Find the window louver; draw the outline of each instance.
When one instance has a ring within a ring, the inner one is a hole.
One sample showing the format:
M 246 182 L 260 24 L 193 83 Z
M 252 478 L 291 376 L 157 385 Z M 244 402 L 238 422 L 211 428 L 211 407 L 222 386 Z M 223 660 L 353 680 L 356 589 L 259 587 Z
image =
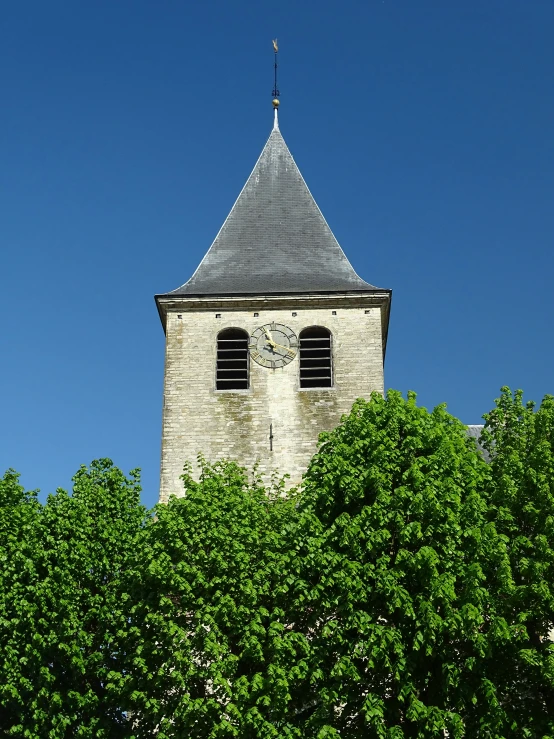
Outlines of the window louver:
M 244 330 L 230 328 L 222 331 L 218 334 L 217 345 L 216 390 L 225 390 L 248 389 L 249 382 L 248 373 L 248 335 Z
M 300 360 L 300 388 L 332 387 L 332 360 L 331 335 L 329 331 L 323 327 L 311 327 L 301 331 L 299 348 Z

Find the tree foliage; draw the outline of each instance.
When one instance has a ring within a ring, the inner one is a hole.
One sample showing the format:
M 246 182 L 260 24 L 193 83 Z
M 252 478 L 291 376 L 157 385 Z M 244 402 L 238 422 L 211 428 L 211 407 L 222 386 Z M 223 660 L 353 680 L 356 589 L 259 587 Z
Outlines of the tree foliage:
M 487 518 L 487 505 L 481 491 L 487 468 L 462 425 L 439 407 L 430 414 L 416 405 L 413 394 L 406 401 L 396 392 L 385 399 L 375 396 L 371 402 L 358 401 L 347 419 L 326 437 L 307 474 L 302 511 L 300 546 L 296 554 L 295 619 L 304 633 L 311 635 L 313 687 L 318 698 L 307 724 L 314 728 L 333 727 L 333 736 L 394 737 L 463 736 L 468 714 L 484 719 L 490 712 L 492 698 L 475 666 L 487 651 L 488 633 L 497 627 L 488 574 L 491 569 L 502 572 L 507 568 L 505 547 Z
M 503 702 L 514 737 L 554 736 L 554 414 L 554 397 L 546 396 L 537 412 L 533 402 L 523 403 L 523 392 L 512 393 L 504 387 L 495 408 L 485 416 L 486 423 L 482 441 L 491 456 L 487 487 L 491 518 L 505 541 L 510 564 L 511 581 L 509 590 L 498 594 L 497 610 L 505 618 L 506 627 L 491 651 L 490 671 L 492 681 L 503 687 Z
M 282 484 L 265 489 L 260 478 L 229 462 L 200 462 L 198 475 L 187 468 L 183 477 L 185 494 L 148 514 L 140 504 L 138 472 L 126 476 L 106 459 L 78 470 L 71 495 L 60 489 L 40 505 L 35 492 L 25 492 L 13 470 L 0 479 L 0 734 L 17 737 L 252 738 L 409 737 L 554 738 L 554 434 L 554 398 L 546 397 L 538 410 L 505 388 L 486 420 L 482 441 L 490 456 L 487 462 L 461 423 L 439 406 L 431 413 L 395 392 L 358 402 L 335 430 L 323 435 L 300 490 L 284 496 Z
M 137 471 L 128 479 L 108 460 L 101 460 L 80 469 L 75 476 L 72 497 L 60 489 L 40 507 L 34 494 L 24 494 L 14 473 L 8 471 L 0 487 L 1 554 L 4 564 L 1 585 L 0 657 L 2 665 L 2 709 L 0 723 L 4 735 L 32 737 L 109 737 L 128 736 L 129 723 L 120 701 L 121 665 L 121 640 L 127 628 L 129 603 L 124 584 L 135 556 L 146 514 L 139 502 L 140 489 Z
M 282 532 L 294 515 L 294 500 L 268 494 L 257 478 L 249 482 L 243 470 L 231 463 L 209 464 L 200 459 L 201 475 L 197 483 L 188 470 L 183 479 L 187 495 L 157 508 L 157 521 L 151 529 L 142 569 L 135 583 L 135 604 L 132 618 L 136 641 L 132 646 L 131 679 L 129 689 L 136 737 L 150 737 L 156 728 L 160 737 L 290 737 L 290 728 L 278 720 L 286 713 L 301 651 L 296 634 L 287 630 L 287 614 L 277 606 L 275 598 L 285 567 Z

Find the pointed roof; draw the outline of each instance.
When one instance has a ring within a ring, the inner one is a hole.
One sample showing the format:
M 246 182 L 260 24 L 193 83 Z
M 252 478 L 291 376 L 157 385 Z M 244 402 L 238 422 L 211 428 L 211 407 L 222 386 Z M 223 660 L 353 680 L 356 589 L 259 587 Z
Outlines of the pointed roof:
M 355 272 L 324 218 L 308 188 L 280 132 L 275 110 L 275 125 L 254 168 L 226 220 L 193 276 L 182 286 L 165 296 L 189 296 L 266 294 L 318 292 L 371 291 L 379 289 L 362 280 Z

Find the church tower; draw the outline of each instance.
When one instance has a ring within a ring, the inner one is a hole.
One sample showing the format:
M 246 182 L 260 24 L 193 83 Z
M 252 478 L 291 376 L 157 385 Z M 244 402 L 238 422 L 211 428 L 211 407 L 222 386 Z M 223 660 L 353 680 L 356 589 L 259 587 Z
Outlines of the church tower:
M 194 462 L 199 451 L 210 461 L 227 457 L 249 467 L 259 462 L 259 469 L 268 479 L 273 471 L 290 475 L 290 484 L 298 484 L 316 448 L 319 432 L 333 428 L 356 399 L 384 389 L 383 368 L 392 291 L 367 284 L 354 271 L 313 198 L 279 130 L 276 100 L 274 127 L 254 169 L 216 237 L 193 276 L 183 286 L 155 298 L 166 336 L 160 502 L 184 491 L 180 479 L 185 461 Z

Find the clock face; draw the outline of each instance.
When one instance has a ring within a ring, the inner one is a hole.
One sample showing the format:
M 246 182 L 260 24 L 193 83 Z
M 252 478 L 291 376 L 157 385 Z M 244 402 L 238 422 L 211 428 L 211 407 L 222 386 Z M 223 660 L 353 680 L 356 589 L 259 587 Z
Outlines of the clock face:
M 283 367 L 293 360 L 298 350 L 298 340 L 296 334 L 288 327 L 282 324 L 272 322 L 256 329 L 252 334 L 249 340 L 249 348 L 251 357 L 262 366 L 275 369 Z

